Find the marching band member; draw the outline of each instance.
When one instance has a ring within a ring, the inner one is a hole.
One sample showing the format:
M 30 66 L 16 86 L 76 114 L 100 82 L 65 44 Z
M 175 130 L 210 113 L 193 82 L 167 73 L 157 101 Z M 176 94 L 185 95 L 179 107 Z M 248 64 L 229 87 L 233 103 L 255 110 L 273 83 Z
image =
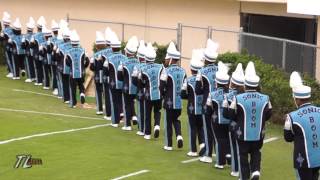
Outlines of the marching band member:
M 284 139 L 288 142 L 294 142 L 293 158 L 293 162 L 297 177 L 297 180 L 318 180 L 319 175 L 320 163 L 319 134 L 320 122 L 319 120 L 320 116 L 320 108 L 316 106 L 311 103 L 311 88 L 304 85 L 300 76 L 297 72 L 293 72 L 290 77 L 290 85 L 292 89 L 294 101 L 297 107 L 297 110 L 291 112 L 286 115 L 286 119 L 284 127 Z
M 48 90 L 50 89 L 50 80 L 49 73 L 51 62 L 51 56 L 49 56 L 50 54 L 48 50 L 49 50 L 47 44 L 48 40 L 52 37 L 51 30 L 47 29 L 46 26 L 43 26 L 42 29 L 43 36 L 45 37 L 45 41 L 40 44 L 39 47 L 39 58 L 42 63 L 43 76 L 43 89 Z
M 261 149 L 263 145 L 263 141 L 265 134 L 265 123 L 271 116 L 272 112 L 272 108 L 271 103 L 268 96 L 264 94 L 257 92 L 260 80 L 259 76 L 257 76 L 253 62 L 249 62 L 246 68 L 245 73 L 245 93 L 239 94 L 234 98 L 230 106 L 231 110 L 230 117 L 236 121 L 237 125 L 236 131 L 237 137 L 238 150 L 240 163 L 240 179 L 245 180 L 250 179 L 250 173 L 252 180 L 257 180 L 260 176 L 261 153 Z M 249 154 L 250 156 L 250 162 L 249 159 Z
M 200 147 L 199 155 L 202 156 L 205 149 L 203 129 L 202 112 L 202 101 L 203 95 L 195 95 L 196 76 L 198 72 L 204 65 L 202 59 L 203 53 L 202 49 L 197 49 L 192 51 L 192 58 L 190 62 L 190 67 L 192 76 L 188 77 L 184 83 L 182 87 L 182 94 L 181 94 L 184 99 L 188 99 L 187 111 L 188 117 L 189 137 L 189 141 L 190 151 L 186 154 L 189 156 L 194 157 L 198 156 L 197 145 L 196 141 L 198 140 Z
M 35 26 L 35 22 L 33 18 L 31 17 L 30 16 L 29 21 L 26 25 L 27 27 L 27 32 L 22 39 L 22 48 L 25 49 L 25 54 L 26 52 L 25 59 L 25 63 L 27 75 L 27 80 L 26 78 L 25 82 L 30 83 L 36 80 L 35 77 L 35 65 L 33 59 L 33 54 L 32 49 L 30 46 L 30 42 L 33 35 L 33 30 Z
M 55 60 L 53 49 L 55 43 L 59 41 L 58 37 L 59 31 L 59 24 L 54 20 L 52 20 L 51 24 L 52 36 L 47 42 L 47 48 L 48 52 L 47 55 L 48 63 L 50 66 L 51 81 L 51 85 L 53 90 L 52 94 L 58 96 L 59 92 L 58 87 L 58 80 L 57 67 L 57 63 Z
M 204 109 L 202 111 L 205 112 L 207 96 L 208 97 L 210 93 L 216 89 L 215 82 L 215 75 L 217 70 L 217 66 L 215 65 L 216 59 L 218 55 L 217 50 L 219 46 L 218 44 L 214 42 L 210 39 L 208 39 L 207 42 L 207 46 L 204 52 L 204 58 L 205 62 L 204 63 L 204 67 L 199 70 L 197 75 L 196 78 L 196 85 L 195 90 L 197 95 L 203 95 L 203 100 L 202 105 Z M 203 127 L 204 131 L 205 143 L 206 152 L 204 156 L 199 159 L 202 162 L 211 163 L 212 161 L 213 141 L 212 120 L 210 116 L 208 116 L 204 113 L 203 112 Z
M 174 126 L 177 142 L 177 147 L 182 149 L 183 145 L 183 141 L 181 129 L 181 123 L 179 119 L 180 115 L 181 115 L 182 105 L 181 91 L 183 83 L 186 78 L 186 74 L 185 70 L 178 65 L 180 58 L 180 52 L 176 48 L 173 42 L 171 42 L 167 50 L 167 54 L 165 59 L 165 63 L 168 67 L 162 72 L 161 76 L 160 87 L 160 91 L 164 99 L 163 106 L 165 110 L 165 121 L 164 119 L 165 127 L 165 144 L 164 149 L 168 151 L 172 151 L 172 137 L 173 133 L 172 126 Z
M 7 67 L 8 73 L 6 76 L 6 77 L 11 78 L 13 77 L 13 62 L 11 52 L 11 48 L 9 43 L 8 42 L 9 38 L 13 35 L 13 31 L 11 27 L 10 26 L 11 21 L 10 18 L 11 17 L 9 13 L 4 11 L 1 25 L 2 29 L 1 27 L 0 41 L 3 42 L 4 42 L 5 52 L 5 56 Z

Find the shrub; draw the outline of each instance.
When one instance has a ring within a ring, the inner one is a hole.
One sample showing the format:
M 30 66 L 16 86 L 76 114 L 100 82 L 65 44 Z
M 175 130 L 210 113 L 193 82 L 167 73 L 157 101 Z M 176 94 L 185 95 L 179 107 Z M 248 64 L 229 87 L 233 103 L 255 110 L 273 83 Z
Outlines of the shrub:
M 272 121 L 278 123 L 283 123 L 284 115 L 292 110 L 296 109 L 292 96 L 292 91 L 289 85 L 289 78 L 290 74 L 287 73 L 282 70 L 277 68 L 272 65 L 264 63 L 261 58 L 244 53 L 241 54 L 237 53 L 231 53 L 230 52 L 223 54 L 219 55 L 218 60 L 226 63 L 230 63 L 231 65 L 230 71 L 232 72 L 235 68 L 238 63 L 242 63 L 244 68 L 249 61 L 253 61 L 255 64 L 257 74 L 259 75 L 261 79 L 260 81 L 261 89 L 262 93 L 269 95 L 270 97 L 273 108 L 273 114 Z M 312 90 L 312 99 L 315 104 L 318 105 L 320 104 L 320 86 L 315 79 L 307 75 L 302 75 L 306 85 L 311 86 Z

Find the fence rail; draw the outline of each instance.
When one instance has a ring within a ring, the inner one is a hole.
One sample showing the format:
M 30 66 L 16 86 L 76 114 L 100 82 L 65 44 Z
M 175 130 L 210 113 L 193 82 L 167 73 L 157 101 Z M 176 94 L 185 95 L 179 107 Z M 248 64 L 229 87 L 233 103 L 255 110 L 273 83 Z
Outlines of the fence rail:
M 211 38 L 219 42 L 221 46 L 226 46 L 221 51 L 236 51 L 241 52 L 244 48 L 251 54 L 262 57 L 265 62 L 272 64 L 289 72 L 295 69 L 302 72 L 306 72 L 313 76 L 315 76 L 316 55 L 317 51 L 320 52 L 320 47 L 314 44 L 312 44 L 286 39 L 245 32 L 240 28 L 237 30 L 223 29 L 210 26 L 204 27 L 178 23 L 176 27 L 165 27 L 131 23 L 102 20 L 71 18 L 68 13 L 66 18 L 69 23 L 78 22 L 112 24 L 121 26 L 121 40 L 125 41 L 126 34 L 130 34 L 125 30 L 130 27 L 147 29 L 151 29 L 151 32 L 160 30 L 169 33 L 173 33 L 176 35 L 172 35 L 171 39 L 176 41 L 177 47 L 180 51 L 183 59 L 190 60 L 192 49 L 202 47 L 204 46 L 207 38 Z M 233 48 L 228 48 L 229 44 L 233 44 Z M 199 39 L 201 40 L 195 40 L 195 37 Z

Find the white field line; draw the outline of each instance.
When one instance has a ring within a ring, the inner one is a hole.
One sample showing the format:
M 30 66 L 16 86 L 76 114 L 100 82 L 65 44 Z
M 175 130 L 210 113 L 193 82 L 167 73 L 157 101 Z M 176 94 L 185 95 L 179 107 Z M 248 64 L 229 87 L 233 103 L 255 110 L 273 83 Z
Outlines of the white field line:
M 85 130 L 96 129 L 96 128 L 109 126 L 112 124 L 99 124 L 101 125 L 97 125 L 86 127 L 74 129 L 65 130 L 61 131 L 57 131 L 44 133 L 36 134 L 22 137 L 14 138 L 2 141 L 0 141 L 0 145 L 3 144 L 7 144 L 12 142 L 24 140 L 33 138 L 38 137 L 51 136 L 49 135 L 61 134 L 73 132 Z
M 142 170 L 140 171 L 139 171 L 125 175 L 115 178 L 111 179 L 112 180 L 119 180 L 124 179 L 129 177 L 134 176 L 145 173 L 150 172 L 150 170 Z
M 47 115 L 57 116 L 68 117 L 75 118 L 86 119 L 103 120 L 105 119 L 92 117 L 80 116 L 72 115 L 57 113 L 43 112 L 28 110 L 13 109 L 9 108 L 0 108 L 0 112 L 1 111 L 15 112 L 28 113 L 36 114 Z
M 57 96 L 52 95 L 44 93 L 40 93 L 32 91 L 23 90 L 19 89 L 12 89 L 13 91 L 18 92 L 28 93 L 33 94 L 45 96 L 53 97 L 57 98 Z
M 199 160 L 199 157 L 195 158 L 194 158 L 187 160 L 182 161 L 180 162 L 184 164 L 194 162 Z M 273 138 L 269 138 L 265 140 L 264 139 L 264 143 L 268 143 L 279 139 L 278 137 L 271 137 Z M 215 157 L 215 154 L 212 155 Z

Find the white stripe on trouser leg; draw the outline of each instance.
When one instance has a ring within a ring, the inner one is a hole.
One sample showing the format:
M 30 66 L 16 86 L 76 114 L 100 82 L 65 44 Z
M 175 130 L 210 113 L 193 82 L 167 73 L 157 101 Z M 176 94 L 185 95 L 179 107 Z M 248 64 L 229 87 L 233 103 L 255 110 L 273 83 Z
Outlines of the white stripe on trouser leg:
M 231 132 L 227 133 L 229 134 L 229 142 L 230 146 L 231 158 L 231 170 L 235 172 L 235 159 L 234 154 L 235 156 L 234 152 L 234 148 L 233 145 L 232 136 Z
M 219 145 L 220 145 L 217 138 L 216 137 L 215 133 L 214 132 L 215 131 L 211 131 L 213 132 L 213 139 L 214 138 L 216 143 L 215 144 L 215 149 L 216 159 L 216 163 L 220 165 L 219 163 L 220 161 L 219 152 L 220 154 L 219 149 Z M 211 155 L 210 156 L 211 158 Z
M 12 72 L 13 74 L 13 71 L 12 64 L 11 64 L 9 56 L 6 50 L 5 49 L 5 54 L 8 66 L 11 74 Z
M 168 133 L 167 130 L 168 132 L 167 127 L 167 111 L 165 108 L 164 113 L 164 127 L 165 141 L 165 145 L 168 146 L 168 140 L 167 133 Z
M 38 75 L 38 71 L 37 67 L 36 62 L 37 61 L 33 60 L 34 63 L 33 64 L 35 71 L 36 82 L 38 83 L 39 78 Z
M 17 74 L 16 70 L 15 59 L 13 53 L 12 53 L 11 57 L 12 55 L 12 60 L 13 66 L 12 64 L 13 68 L 13 76 L 14 78 Z
M 99 100 L 98 96 L 97 85 L 95 89 L 96 97 L 96 111 L 98 112 L 100 108 L 99 105 L 99 103 L 98 98 Z
M 46 77 L 47 79 L 46 74 L 44 66 L 46 65 L 42 64 L 42 69 L 44 77 L 43 80 L 43 84 L 44 82 L 43 86 L 46 87 L 47 82 L 46 81 Z
M 208 139 L 207 128 L 205 119 L 205 115 L 202 115 L 203 125 L 204 134 L 206 147 L 205 146 L 206 150 L 205 154 L 208 156 L 209 156 L 209 148 Z
M 26 67 L 26 70 L 28 78 L 32 79 L 31 78 L 31 74 L 29 68 L 28 56 L 26 55 L 24 59 Z
M 141 124 L 141 111 L 140 102 L 138 99 L 136 102 L 138 110 L 138 126 L 140 131 L 142 131 Z
M 189 147 L 191 152 L 193 152 L 192 149 L 192 138 L 191 140 L 192 136 L 191 132 L 192 134 L 191 129 L 191 120 L 189 117 L 188 123 L 189 137 Z M 190 117 L 193 115 L 188 116 Z
M 126 123 L 130 120 L 126 118 L 128 118 L 126 112 L 125 106 L 124 93 L 122 93 L 122 104 L 124 119 L 125 119 L 124 122 L 125 126 L 128 126 L 128 123 Z
M 73 101 L 72 90 L 72 86 L 71 88 L 72 85 L 71 80 L 72 82 L 70 75 L 68 79 L 69 87 L 69 104 L 71 108 L 73 105 Z
M 238 169 L 240 177 L 241 180 L 243 180 L 241 168 L 240 153 L 239 148 L 238 141 L 236 141 L 237 151 L 238 158 L 237 156 L 238 160 Z
M 109 90 L 110 101 L 111 103 L 111 116 L 112 118 L 111 119 L 113 124 L 115 124 L 115 112 L 114 108 L 113 99 L 111 91 L 111 87 Z
M 144 111 L 144 134 L 146 134 L 146 100 L 143 101 Z

